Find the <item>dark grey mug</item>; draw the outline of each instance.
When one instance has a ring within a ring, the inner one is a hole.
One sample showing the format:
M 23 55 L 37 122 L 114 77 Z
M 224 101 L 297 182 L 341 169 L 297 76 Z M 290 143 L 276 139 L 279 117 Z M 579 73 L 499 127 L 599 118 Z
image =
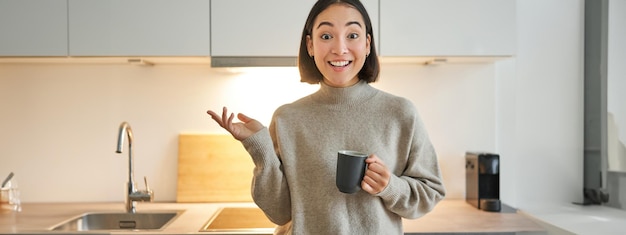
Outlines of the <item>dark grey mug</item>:
M 338 152 L 336 176 L 336 185 L 339 190 L 344 193 L 353 193 L 357 192 L 360 188 L 361 182 L 364 176 L 367 165 L 365 161 L 369 155 L 360 152 L 348 150 L 342 150 Z

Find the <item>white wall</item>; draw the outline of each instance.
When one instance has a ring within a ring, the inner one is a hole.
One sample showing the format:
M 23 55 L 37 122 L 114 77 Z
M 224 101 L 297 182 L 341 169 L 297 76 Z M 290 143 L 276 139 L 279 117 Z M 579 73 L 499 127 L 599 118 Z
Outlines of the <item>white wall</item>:
M 609 171 L 606 177 L 606 187 L 609 194 L 609 201 L 607 205 L 617 208 L 626 209 L 626 105 L 624 105 L 626 86 L 626 67 L 623 65 L 626 60 L 626 47 L 623 46 L 623 42 L 626 41 L 626 1 L 622 0 L 609 0 L 608 19 L 608 45 L 607 78 L 607 140 L 608 156 L 607 167 Z
M 119 65 L 0 64 L 0 176 L 15 171 L 25 202 L 92 201 L 123 201 L 128 159 L 114 153 L 118 125 L 123 121 L 130 121 L 135 135 L 135 175 L 137 180 L 147 175 L 158 201 L 174 201 L 176 186 L 177 135 L 184 132 L 223 133 L 205 114 L 206 108 L 219 109 L 224 104 L 239 112 L 244 112 L 267 123 L 276 106 L 312 92 L 317 87 L 299 83 L 295 69 L 285 75 L 275 71 L 238 74 L 197 65 L 159 65 L 149 68 Z M 517 0 L 517 57 L 490 64 L 453 64 L 434 66 L 410 66 L 384 65 L 380 83 L 376 87 L 412 99 L 423 117 L 440 158 L 449 198 L 464 198 L 464 152 L 468 150 L 500 152 L 502 161 L 501 199 L 514 206 L 524 207 L 532 202 L 579 201 L 582 197 L 583 121 L 583 39 L 583 0 Z
M 122 201 L 127 174 L 127 154 L 115 154 L 118 126 L 123 121 L 129 121 L 134 132 L 135 177 L 143 189 L 142 177 L 146 175 L 158 201 L 175 201 L 177 169 L 177 134 L 187 132 L 210 133 L 225 133 L 204 113 L 208 109 L 220 109 L 224 104 L 234 111 L 247 113 L 267 124 L 278 105 L 292 101 L 316 90 L 317 86 L 300 83 L 295 68 L 285 70 L 238 71 L 234 72 L 224 69 L 211 69 L 207 66 L 191 65 L 157 65 L 153 67 L 139 67 L 127 65 L 41 64 L 0 64 L 0 102 L 3 114 L 0 118 L 0 154 L 2 160 L 0 175 L 14 170 L 21 189 L 24 202 L 92 201 Z M 412 99 L 422 113 L 440 157 L 450 198 L 464 198 L 464 151 L 468 149 L 493 151 L 495 147 L 494 138 L 494 64 L 451 64 L 438 66 L 384 66 L 380 83 L 374 84 L 382 89 Z
M 517 163 L 516 191 L 518 206 L 522 208 L 534 203 L 582 201 L 583 169 L 583 74 L 584 0 L 523 0 L 517 2 L 518 49 L 515 64 L 517 77 L 514 86 L 507 87 L 508 92 L 515 94 L 515 116 L 511 123 L 515 125 L 515 134 L 513 138 Z
M 616 171 L 626 172 L 626 105 L 624 105 L 624 94 L 626 90 L 626 67 L 623 65 L 626 60 L 626 47 L 623 46 L 623 42 L 626 41 L 626 1 L 622 0 L 613 0 L 609 2 L 608 25 L 608 48 L 607 75 L 607 111 L 609 112 L 608 119 L 608 169 Z
M 302 91 L 302 87 L 297 80 L 278 77 L 252 79 L 246 78 L 232 78 L 233 74 L 211 70 L 206 66 L 157 66 L 150 68 L 124 65 L 8 65 L 0 66 L 0 102 L 3 114 L 0 118 L 1 132 L 0 155 L 2 159 L 0 170 L 3 175 L 14 170 L 22 192 L 23 201 L 122 201 L 128 170 L 126 152 L 122 155 L 115 154 L 118 126 L 123 121 L 129 121 L 134 132 L 135 176 L 143 188 L 143 176 L 147 176 L 156 194 L 156 200 L 173 201 L 175 197 L 177 170 L 177 135 L 182 132 L 217 132 L 221 131 L 207 116 L 205 112 L 208 108 L 219 108 L 223 105 L 231 106 L 237 110 L 258 114 L 259 119 L 269 119 L 271 112 L 255 112 L 264 107 L 272 110 L 276 108 L 276 96 L 268 95 L 269 89 L 252 91 L 261 84 L 275 84 L 288 86 L 294 92 L 281 92 L 282 102 L 294 99 L 295 92 Z

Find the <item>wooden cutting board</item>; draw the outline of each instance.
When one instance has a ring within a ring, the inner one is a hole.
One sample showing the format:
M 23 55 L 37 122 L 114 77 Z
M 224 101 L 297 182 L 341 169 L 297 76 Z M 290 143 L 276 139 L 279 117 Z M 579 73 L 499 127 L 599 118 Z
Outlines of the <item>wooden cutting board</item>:
M 229 135 L 191 134 L 179 134 L 178 163 L 177 202 L 251 202 L 252 200 L 250 188 L 251 186 L 254 164 L 251 158 L 241 143 Z

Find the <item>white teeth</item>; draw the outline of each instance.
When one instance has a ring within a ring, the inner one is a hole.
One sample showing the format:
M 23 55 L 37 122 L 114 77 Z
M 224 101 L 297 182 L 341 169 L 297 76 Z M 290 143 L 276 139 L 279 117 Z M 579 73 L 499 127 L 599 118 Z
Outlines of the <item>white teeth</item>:
M 351 62 L 347 61 L 331 61 L 330 64 L 336 67 L 342 67 L 347 65 Z

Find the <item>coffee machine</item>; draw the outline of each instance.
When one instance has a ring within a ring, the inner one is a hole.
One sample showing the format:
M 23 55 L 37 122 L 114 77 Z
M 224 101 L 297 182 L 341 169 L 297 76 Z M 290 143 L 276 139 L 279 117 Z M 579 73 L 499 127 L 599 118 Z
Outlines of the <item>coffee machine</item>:
M 501 203 L 499 197 L 499 190 L 500 192 L 499 181 L 500 171 L 499 167 L 500 163 L 498 154 L 473 152 L 466 152 L 465 158 L 466 162 L 466 201 L 473 206 L 484 211 L 488 211 L 499 212 L 501 209 Z

